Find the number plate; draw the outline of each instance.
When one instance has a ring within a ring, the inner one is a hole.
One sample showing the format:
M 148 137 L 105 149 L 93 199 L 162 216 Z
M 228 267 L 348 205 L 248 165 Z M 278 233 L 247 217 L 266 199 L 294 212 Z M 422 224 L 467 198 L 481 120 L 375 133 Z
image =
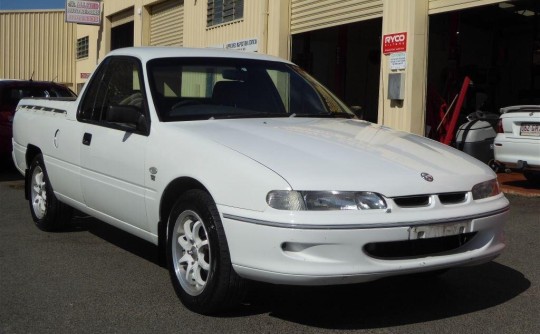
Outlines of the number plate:
M 522 124 L 520 128 L 520 135 L 523 136 L 528 136 L 539 137 L 540 135 L 540 123 L 528 123 L 526 124 Z
M 438 224 L 423 226 L 419 226 L 411 227 L 409 231 L 409 240 L 421 239 L 436 238 L 440 237 L 457 235 L 466 233 L 471 232 L 471 226 L 470 222 L 458 222 L 460 223 L 442 224 Z

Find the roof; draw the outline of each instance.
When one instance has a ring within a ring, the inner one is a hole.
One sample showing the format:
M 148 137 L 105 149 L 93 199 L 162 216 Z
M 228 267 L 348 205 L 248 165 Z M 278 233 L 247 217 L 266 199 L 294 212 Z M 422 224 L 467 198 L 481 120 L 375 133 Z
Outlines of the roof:
M 215 48 L 194 48 L 172 47 L 131 47 L 114 50 L 107 55 L 123 55 L 136 57 L 146 62 L 152 59 L 159 58 L 190 57 L 224 58 L 252 59 L 290 63 L 290 62 L 284 59 L 258 53 L 237 51 Z

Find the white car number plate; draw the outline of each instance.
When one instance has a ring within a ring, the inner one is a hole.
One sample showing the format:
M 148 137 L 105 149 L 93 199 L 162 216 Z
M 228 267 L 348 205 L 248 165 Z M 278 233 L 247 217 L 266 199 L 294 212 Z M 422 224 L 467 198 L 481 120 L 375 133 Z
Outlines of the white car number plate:
M 419 226 L 411 227 L 409 231 L 409 240 L 421 239 L 436 238 L 440 237 L 457 235 L 466 233 L 471 232 L 471 226 L 470 222 L 458 222 L 460 223 L 442 224 L 436 224 L 423 226 Z
M 530 136 L 539 137 L 540 135 L 540 123 L 525 123 L 527 124 L 522 124 L 520 128 L 520 135 L 523 136 Z

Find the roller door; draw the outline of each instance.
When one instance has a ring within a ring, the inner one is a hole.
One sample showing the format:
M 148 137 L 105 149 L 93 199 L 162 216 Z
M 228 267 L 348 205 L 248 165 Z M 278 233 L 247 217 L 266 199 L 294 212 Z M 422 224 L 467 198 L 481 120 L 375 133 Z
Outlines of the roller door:
M 133 22 L 134 20 L 133 8 L 130 9 L 111 16 L 111 27 L 114 28 L 122 25 L 128 23 Z
M 429 0 L 429 14 L 433 14 L 465 9 L 479 6 L 492 4 L 501 2 L 504 0 Z
M 293 34 L 325 28 L 382 17 L 383 7 L 383 0 L 322 0 L 318 1 L 308 0 L 292 0 L 291 15 L 291 33 Z
M 150 45 L 155 46 L 182 46 L 183 42 L 184 3 L 177 0 L 170 0 L 151 7 L 150 34 Z

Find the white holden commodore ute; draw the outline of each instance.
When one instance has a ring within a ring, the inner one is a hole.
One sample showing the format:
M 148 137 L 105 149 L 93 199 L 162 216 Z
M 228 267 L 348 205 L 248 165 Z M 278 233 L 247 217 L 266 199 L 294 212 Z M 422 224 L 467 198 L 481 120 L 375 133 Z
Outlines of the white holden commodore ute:
M 389 276 L 426 272 L 439 273 L 449 268 L 484 263 L 497 257 L 505 247 L 503 228 L 510 205 L 501 192 L 494 173 L 487 166 L 468 155 L 432 140 L 358 119 L 345 104 L 296 65 L 281 59 L 259 54 L 207 49 L 169 48 L 127 48 L 114 51 L 104 58 L 76 99 L 24 99 L 19 103 L 14 122 L 13 157 L 18 170 L 26 176 L 26 196 L 36 227 L 46 231 L 61 229 L 70 221 L 73 208 L 159 246 L 165 256 L 174 290 L 184 305 L 197 313 L 214 314 L 237 305 L 248 280 L 290 285 L 329 285 L 364 282 Z

